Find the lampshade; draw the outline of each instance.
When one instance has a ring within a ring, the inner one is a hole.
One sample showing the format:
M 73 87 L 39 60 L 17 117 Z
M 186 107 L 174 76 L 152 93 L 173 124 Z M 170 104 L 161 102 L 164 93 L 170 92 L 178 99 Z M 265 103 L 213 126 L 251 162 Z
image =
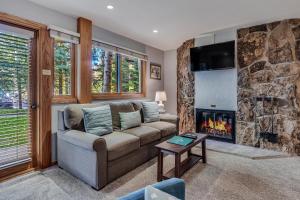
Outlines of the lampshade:
M 167 101 L 166 92 L 164 91 L 158 91 L 156 92 L 155 101 Z

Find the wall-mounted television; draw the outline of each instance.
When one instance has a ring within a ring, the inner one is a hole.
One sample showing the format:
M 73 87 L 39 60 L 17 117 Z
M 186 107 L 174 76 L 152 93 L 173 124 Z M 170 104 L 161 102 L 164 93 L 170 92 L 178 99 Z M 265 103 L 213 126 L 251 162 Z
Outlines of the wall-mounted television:
M 230 41 L 228 42 L 215 44 L 191 48 L 190 51 L 190 61 L 191 71 L 202 71 L 217 70 L 234 68 L 235 66 L 235 41 Z

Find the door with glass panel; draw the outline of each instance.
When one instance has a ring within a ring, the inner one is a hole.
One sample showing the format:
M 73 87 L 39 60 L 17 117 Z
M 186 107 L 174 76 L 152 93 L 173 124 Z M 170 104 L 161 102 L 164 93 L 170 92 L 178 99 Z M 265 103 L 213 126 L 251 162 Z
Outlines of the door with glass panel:
M 0 172 L 22 165 L 28 164 L 32 164 L 32 156 L 34 152 L 32 147 L 35 121 L 35 108 L 34 104 L 35 102 L 33 84 L 35 68 L 35 57 L 33 54 L 35 46 L 34 32 L 20 28 L 0 23 Z

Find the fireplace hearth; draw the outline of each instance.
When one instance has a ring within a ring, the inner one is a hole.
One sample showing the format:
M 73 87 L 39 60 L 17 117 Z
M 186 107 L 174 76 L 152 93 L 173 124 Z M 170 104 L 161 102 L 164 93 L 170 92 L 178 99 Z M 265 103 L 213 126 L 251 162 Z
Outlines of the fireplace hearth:
M 207 133 L 208 134 L 210 139 L 220 140 L 226 142 L 235 143 L 235 111 L 223 110 L 216 110 L 208 109 L 196 108 L 196 131 L 199 132 Z

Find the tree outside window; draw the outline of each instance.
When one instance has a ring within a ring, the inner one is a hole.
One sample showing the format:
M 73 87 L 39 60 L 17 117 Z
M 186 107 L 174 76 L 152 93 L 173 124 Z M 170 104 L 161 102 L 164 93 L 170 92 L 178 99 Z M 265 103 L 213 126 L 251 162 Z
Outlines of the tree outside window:
M 136 58 L 132 58 L 125 56 L 120 56 L 122 57 L 121 61 L 122 81 L 122 92 L 131 93 L 139 93 L 140 91 L 140 69 L 139 60 Z
M 126 93 L 130 94 L 141 93 L 141 61 L 140 59 L 123 55 L 107 50 L 94 46 L 92 50 L 92 94 L 115 94 Z
M 99 48 L 93 48 L 92 51 L 92 93 L 116 93 L 118 88 L 117 83 L 118 76 L 117 75 L 117 56 L 115 53 L 108 51 L 104 51 L 103 49 Z
M 57 40 L 55 40 L 54 45 L 54 95 L 57 96 L 65 96 L 72 95 L 72 78 L 73 56 L 72 54 L 74 49 L 73 48 L 73 44 L 68 42 Z

